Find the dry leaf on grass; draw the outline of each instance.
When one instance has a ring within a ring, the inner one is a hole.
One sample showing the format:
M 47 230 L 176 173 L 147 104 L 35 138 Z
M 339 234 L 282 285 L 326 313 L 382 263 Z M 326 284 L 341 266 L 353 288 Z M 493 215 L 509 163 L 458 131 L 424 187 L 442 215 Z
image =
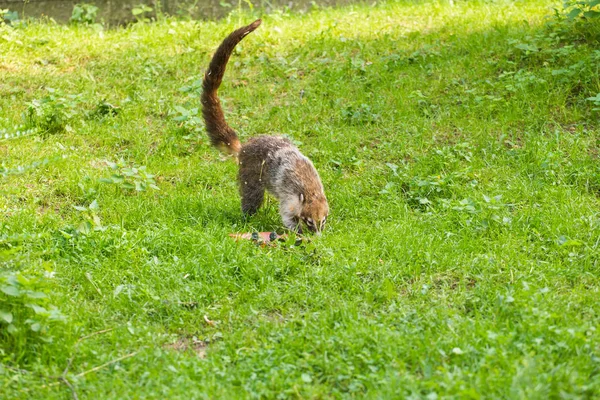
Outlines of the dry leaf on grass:
M 205 342 L 194 337 L 190 338 L 180 337 L 176 342 L 172 343 L 164 344 L 163 348 L 179 352 L 184 352 L 190 350 L 192 350 L 198 357 L 202 359 L 206 358 L 206 349 L 207 345 Z
M 216 326 L 216 322 L 211 320 L 205 315 L 204 314 L 204 319 L 205 321 L 209 326 L 214 327 Z

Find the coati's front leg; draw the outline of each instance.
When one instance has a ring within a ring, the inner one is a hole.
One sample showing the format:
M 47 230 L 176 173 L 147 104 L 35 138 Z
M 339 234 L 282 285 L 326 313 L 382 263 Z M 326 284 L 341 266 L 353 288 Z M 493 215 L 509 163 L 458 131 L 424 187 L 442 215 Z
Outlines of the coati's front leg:
M 244 168 L 240 168 L 239 176 L 239 180 L 241 200 L 241 206 L 243 214 L 249 216 L 255 214 L 263 203 L 264 198 L 265 188 L 259 177 L 252 170 L 248 170 Z
M 302 234 L 302 228 L 301 223 L 299 218 L 296 214 L 294 206 L 289 204 L 285 202 L 280 202 L 280 214 L 283 222 L 286 227 L 290 230 L 295 231 L 300 234 Z

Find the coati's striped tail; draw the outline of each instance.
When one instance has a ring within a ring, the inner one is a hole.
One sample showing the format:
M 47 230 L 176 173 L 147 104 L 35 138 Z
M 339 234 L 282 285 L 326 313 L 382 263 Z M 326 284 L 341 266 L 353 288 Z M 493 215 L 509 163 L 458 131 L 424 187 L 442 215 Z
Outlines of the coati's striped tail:
M 217 93 L 223 78 L 227 63 L 234 48 L 245 36 L 253 31 L 262 23 L 260 19 L 247 26 L 238 29 L 231 33 L 221 44 L 216 51 L 205 74 L 203 82 L 203 90 L 201 98 L 202 108 L 202 112 L 206 127 L 207 132 L 212 145 L 226 152 L 237 156 L 241 148 L 241 144 L 235 131 L 226 122 Z

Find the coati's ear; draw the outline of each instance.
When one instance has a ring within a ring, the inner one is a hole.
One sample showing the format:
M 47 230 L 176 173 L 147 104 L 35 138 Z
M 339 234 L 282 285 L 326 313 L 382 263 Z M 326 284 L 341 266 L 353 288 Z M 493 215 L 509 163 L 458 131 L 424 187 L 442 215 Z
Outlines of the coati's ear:
M 303 203 L 305 202 L 305 199 L 303 194 L 301 192 L 299 195 L 300 202 Z

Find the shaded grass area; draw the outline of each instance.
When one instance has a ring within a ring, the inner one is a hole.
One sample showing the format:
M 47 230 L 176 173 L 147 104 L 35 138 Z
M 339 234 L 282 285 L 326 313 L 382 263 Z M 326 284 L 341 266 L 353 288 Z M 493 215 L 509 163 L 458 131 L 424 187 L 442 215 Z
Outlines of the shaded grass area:
M 600 92 L 598 30 L 556 24 L 551 18 L 553 2 L 520 3 L 385 2 L 374 7 L 355 6 L 300 15 L 276 14 L 265 16 L 263 26 L 244 41 L 231 59 L 221 94 L 228 119 L 243 138 L 274 132 L 289 135 L 314 162 L 322 177 L 332 209 L 325 234 L 299 247 L 287 242 L 270 249 L 228 240 L 230 231 L 282 230 L 274 199 L 252 219 L 242 219 L 235 181 L 236 166 L 209 147 L 197 116 L 199 81 L 212 51 L 229 31 L 254 17 L 233 15 L 220 22 L 167 21 L 108 31 L 34 23 L 23 29 L 1 28 L 0 129 L 5 137 L 0 142 L 0 208 L 0 260 L 4 272 L 28 281 L 3 285 L 47 294 L 45 299 L 0 293 L 0 310 L 11 313 L 17 332 L 9 333 L 6 318 L 0 322 L 2 388 L 8 397 L 66 398 L 72 394 L 63 377 L 80 397 L 134 398 L 275 397 L 487 397 L 542 398 L 564 396 L 595 397 L 600 389 L 598 323 L 600 187 L 598 116 L 588 98 Z

